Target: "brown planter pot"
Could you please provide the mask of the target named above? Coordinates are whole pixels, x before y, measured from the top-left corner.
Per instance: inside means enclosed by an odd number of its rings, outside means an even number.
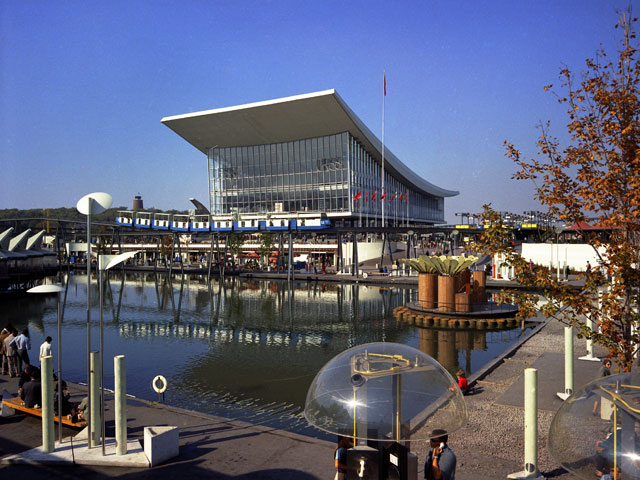
[[[435,308],[435,305],[437,297],[437,288],[438,284],[437,282],[438,274],[420,273],[418,277],[418,299],[421,307],[431,309]]]
[[[472,312],[471,305],[471,295],[466,293],[457,293],[455,296],[455,312]]]
[[[484,303],[487,301],[486,294],[486,273],[483,271],[474,271],[472,275],[473,281],[473,301],[476,303]]]
[[[453,312],[455,303],[455,277],[445,276],[438,276],[438,310],[448,312]]]

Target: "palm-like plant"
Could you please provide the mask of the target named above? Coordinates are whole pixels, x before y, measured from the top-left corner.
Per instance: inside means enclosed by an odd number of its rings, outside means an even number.
[[[471,256],[465,257],[464,255],[460,256],[428,256],[422,255],[416,259],[402,259],[401,261],[420,273],[436,273],[447,276],[455,276],[478,261],[480,257]]]
[[[421,255],[415,259],[401,259],[401,262],[407,265],[415,270],[419,273],[431,273],[433,274],[438,273],[433,266],[429,261],[429,257],[425,255]]]

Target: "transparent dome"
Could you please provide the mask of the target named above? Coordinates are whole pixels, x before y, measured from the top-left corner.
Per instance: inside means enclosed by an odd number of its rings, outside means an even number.
[[[304,414],[309,423],[327,432],[362,439],[388,440],[392,441],[428,439],[434,430],[444,430],[436,434],[451,433],[465,424],[467,417],[466,404],[454,378],[433,358],[417,349],[396,343],[371,343],[352,348],[336,356],[319,371],[308,391]]]
[[[640,444],[640,376],[637,372],[604,377],[594,381],[577,391],[566,400],[555,414],[550,428],[548,445],[552,456],[565,468],[581,478],[591,480],[603,474],[612,473],[618,469],[617,478],[640,478],[640,452],[638,448]]]

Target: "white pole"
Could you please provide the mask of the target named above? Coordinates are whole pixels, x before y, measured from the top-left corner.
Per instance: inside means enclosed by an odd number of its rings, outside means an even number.
[[[565,371],[564,393],[557,393],[558,397],[565,401],[573,392],[574,385],[573,382],[573,327],[568,326],[564,328],[565,352]]]
[[[116,455],[125,455],[127,452],[127,428],[126,405],[126,367],[124,355],[114,356],[115,395],[115,423],[116,445]]]
[[[599,362],[601,360],[593,355],[593,340],[587,337],[586,342],[586,349],[587,355],[579,357],[579,360],[592,361]],[[586,320],[586,325],[589,331],[593,331],[593,322],[590,316]]]
[[[507,478],[516,479],[544,478],[537,469],[537,384],[537,369],[531,368],[525,369],[524,383],[524,469],[525,470],[508,475]]]
[[[43,445],[42,450],[46,453],[53,452],[55,448],[54,413],[53,365],[52,356],[41,357],[41,379],[42,409],[42,433]]]
[[[557,272],[557,280],[559,283],[560,279],[560,262],[559,257],[559,237],[557,234],[556,252]]]
[[[90,197],[88,198],[87,229],[87,305],[86,317],[87,321],[87,359],[87,378],[88,386],[91,382],[90,380],[91,372],[90,360],[91,354],[91,278],[91,214],[93,210],[93,199]],[[87,443],[89,449],[92,445],[92,427],[91,422],[88,422],[87,429]],[[88,404],[91,413],[92,392],[90,387],[88,390]]]
[[[90,354],[90,370],[89,393],[89,421],[88,425],[91,429],[91,437],[89,445],[91,447],[95,447],[101,437],[100,401],[99,397],[100,379],[99,352],[93,351]]]

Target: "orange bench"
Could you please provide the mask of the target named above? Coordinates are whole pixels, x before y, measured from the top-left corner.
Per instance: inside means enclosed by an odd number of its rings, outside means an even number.
[[[42,408],[30,408],[25,406],[23,401],[18,397],[14,397],[1,400],[3,404],[10,408],[40,417],[42,417]],[[61,418],[63,424],[74,428],[85,428],[87,424],[86,420],[79,420],[78,422],[74,422],[70,419],[65,416]],[[57,415],[54,415],[54,422],[57,424],[59,420]]]

